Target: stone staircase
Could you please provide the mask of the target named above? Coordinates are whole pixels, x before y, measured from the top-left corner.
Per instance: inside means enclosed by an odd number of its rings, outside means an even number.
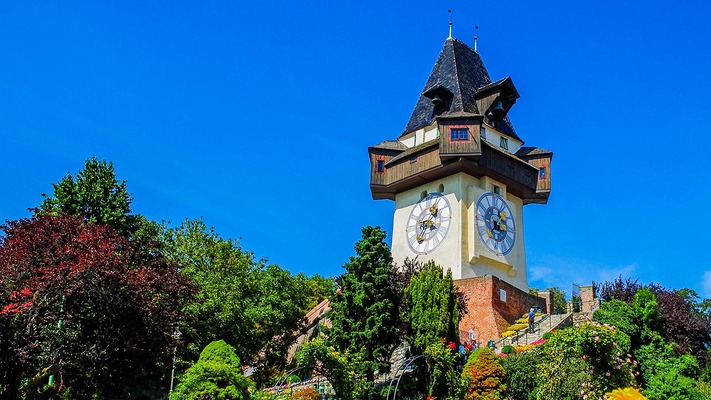
[[[529,334],[527,330],[523,330],[518,334],[501,340],[495,343],[495,352],[500,352],[503,347],[507,345],[526,345],[541,339],[544,334],[554,329],[558,329],[573,325],[573,314],[569,313],[565,314],[544,315],[534,320],[534,332]]]

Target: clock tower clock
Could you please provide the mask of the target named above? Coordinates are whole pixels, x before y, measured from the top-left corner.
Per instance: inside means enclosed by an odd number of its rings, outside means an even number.
[[[539,305],[540,299],[528,295],[525,252],[523,211],[525,204],[546,204],[550,193],[551,151],[525,145],[513,126],[507,114],[520,96],[510,77],[492,81],[478,53],[462,42],[451,37],[446,40],[404,131],[394,140],[387,140],[369,148],[371,166],[370,185],[373,198],[395,200],[392,239],[393,259],[400,264],[406,258],[417,258],[422,261],[432,260],[445,270],[450,269],[458,286],[477,293],[467,293],[469,298],[489,298],[482,304],[468,303],[469,311],[489,313],[492,327],[478,326],[480,334],[493,335],[507,319],[519,317],[530,305]],[[472,327],[462,327],[466,332]]]

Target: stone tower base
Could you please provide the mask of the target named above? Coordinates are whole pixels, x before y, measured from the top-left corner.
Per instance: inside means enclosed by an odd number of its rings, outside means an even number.
[[[453,281],[457,288],[465,294],[468,313],[462,319],[459,326],[460,332],[460,340],[464,343],[469,343],[469,332],[473,328],[476,343],[480,346],[486,345],[489,340],[498,341],[501,333],[517,319],[522,317],[532,306],[537,306],[542,310],[546,310],[546,302],[543,298],[531,295],[496,277],[489,275],[485,276],[463,279]]]

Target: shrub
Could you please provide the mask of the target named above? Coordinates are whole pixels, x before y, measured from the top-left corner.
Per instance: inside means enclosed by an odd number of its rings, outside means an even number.
[[[540,355],[535,351],[528,352],[516,355],[512,355],[501,359],[501,363],[505,373],[504,377],[504,381],[506,385],[506,392],[508,400],[528,400],[529,394],[533,392],[536,386],[536,382],[535,377],[539,362]]]
[[[636,353],[640,363],[640,367],[645,388],[644,393],[650,400],[679,400],[683,399],[694,400],[704,398],[696,387],[696,383],[692,378],[698,374],[699,369],[696,359],[690,355],[676,356],[673,344],[664,343],[662,338],[657,333],[651,343],[642,346]]]
[[[542,339],[549,340],[553,335],[553,333],[551,332],[547,332],[543,334]]]
[[[590,398],[602,397],[605,392],[616,388],[631,386],[633,382],[633,361],[628,353],[629,349],[628,344],[622,346],[618,341],[619,337],[616,329],[596,323],[569,328],[559,331],[541,347],[541,366],[536,377],[538,385],[536,399],[545,400],[576,398],[586,395]]]
[[[456,345],[452,342],[446,344],[443,342],[438,342],[428,346],[424,353],[429,356],[428,365],[431,369],[431,373],[429,381],[431,386],[428,389],[428,395],[437,398],[457,398],[461,388],[461,380],[456,367],[460,364],[462,355],[457,352]],[[475,354],[476,350],[470,354]]]
[[[506,330],[508,331],[504,331],[501,335],[500,334],[501,338],[505,338],[516,335],[517,332],[516,331],[512,331]]]
[[[462,372],[462,379],[466,389],[465,399],[470,400],[488,400],[493,399],[498,400],[503,398],[503,394],[506,389],[504,371],[497,356],[488,348],[478,348],[472,352]]]
[[[507,345],[503,347],[501,352],[505,354],[515,354],[515,350],[513,346],[511,345]]]
[[[240,360],[235,353],[233,347],[221,340],[210,343],[202,352],[197,363],[187,370],[181,377],[180,382],[171,396],[172,400],[194,400],[205,399],[246,400],[250,399],[249,389],[252,383],[242,374]]]

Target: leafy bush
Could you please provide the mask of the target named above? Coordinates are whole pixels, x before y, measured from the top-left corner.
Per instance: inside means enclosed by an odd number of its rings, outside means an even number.
[[[634,366],[629,352],[628,344],[618,343],[620,336],[615,328],[596,323],[570,328],[559,331],[541,347],[541,362],[542,368],[538,369],[536,399],[543,400],[578,398],[583,395],[593,398],[602,397],[604,393],[615,388],[631,386],[634,382],[633,373]]]
[[[516,331],[512,331],[506,330],[508,331],[504,331],[501,335],[500,334],[501,338],[505,338],[516,335],[517,332]]]
[[[456,367],[461,363],[462,356],[456,349],[456,344],[453,342],[446,343],[441,341],[427,347],[424,354],[428,356],[428,365],[431,370],[429,382],[428,395],[438,399],[445,398],[458,398],[461,390],[461,382],[459,374]]]
[[[242,373],[240,360],[234,352],[234,348],[226,344],[222,339],[211,343],[203,350],[198,361],[180,377],[180,382],[171,396],[171,400],[192,400],[213,399],[236,400],[250,400],[249,390],[251,383]]]
[[[497,400],[502,399],[506,388],[504,372],[503,368],[499,362],[499,358],[489,348],[478,348],[472,352],[462,372],[462,379],[466,387],[465,399],[470,400],[488,400],[493,399]]]
[[[553,333],[551,332],[547,332],[543,334],[542,339],[549,340],[553,335]]]
[[[676,356],[673,344],[665,343],[657,333],[651,343],[642,346],[636,353],[640,363],[640,368],[645,388],[644,393],[650,400],[674,400],[687,399],[692,400],[704,398],[696,387],[696,383],[692,378],[698,375],[699,370],[697,361],[693,356],[689,355]]]
[[[503,347],[501,352],[505,354],[515,354],[515,348],[511,345],[507,345]]]
[[[600,308],[594,312],[593,319],[599,323],[614,326],[634,341],[633,348],[638,343],[640,335],[640,326],[636,315],[632,306],[620,300],[611,300],[601,304]]]
[[[539,365],[540,356],[536,350],[530,352],[509,356],[501,359],[501,363],[505,373],[504,378],[506,389],[507,399],[512,400],[528,400],[529,394],[533,392],[536,386],[536,371]]]

